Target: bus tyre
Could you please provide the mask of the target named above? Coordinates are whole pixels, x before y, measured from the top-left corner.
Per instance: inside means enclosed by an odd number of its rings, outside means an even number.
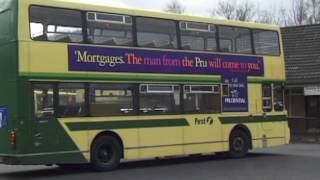
[[[91,152],[91,164],[94,170],[99,171],[109,171],[114,169],[119,165],[121,157],[121,153],[122,149],[120,142],[115,138],[111,136],[101,136],[96,139],[93,144]]]
[[[229,157],[234,158],[241,158],[245,157],[248,153],[249,149],[249,139],[248,135],[244,132],[240,130],[237,130],[231,133],[229,144],[230,148],[229,153]]]

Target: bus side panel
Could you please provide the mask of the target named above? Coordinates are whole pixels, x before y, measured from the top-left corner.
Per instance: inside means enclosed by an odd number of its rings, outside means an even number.
[[[19,124],[18,123],[17,98],[17,83],[14,81],[7,81],[3,80],[1,81],[0,82],[1,85],[0,90],[0,98],[1,102],[0,106],[5,109],[7,116],[7,118],[4,117],[4,112],[1,116],[0,141],[0,154],[10,154],[15,153],[11,145],[10,136],[12,130],[17,130]],[[1,51],[0,49],[0,53],[1,55]]]
[[[183,154],[183,148],[182,144],[183,140],[183,128],[181,127],[171,127],[169,128],[157,128],[149,129],[151,128],[141,129],[139,131],[139,139],[142,147],[139,151],[139,156],[141,159],[148,158],[159,157],[172,156],[179,155]]]
[[[248,91],[249,97],[248,95],[249,107],[249,114],[252,115],[262,115],[263,111],[262,110],[262,93],[261,84],[249,84],[248,87]]]
[[[285,121],[277,122],[279,119],[275,118],[273,122],[264,123],[260,124],[260,131],[262,134],[262,146],[263,148],[276,146],[281,145],[288,144],[288,138],[289,138],[287,134],[288,130],[288,122]],[[266,140],[264,139],[265,137],[266,139]]]
[[[216,115],[204,115],[198,114],[200,115],[187,115],[186,117],[189,123],[189,126],[184,127],[184,154],[188,155],[189,154],[208,153],[219,152],[224,150],[223,144],[226,142],[222,138],[222,126]]]
[[[265,75],[264,77],[268,79],[280,79],[285,80],[285,69],[283,57],[277,57],[265,56],[264,59],[265,71]],[[282,60],[279,60],[280,59]],[[280,67],[282,68],[279,68]]]
[[[72,132],[67,128],[65,123],[63,123],[63,119],[58,119],[54,118],[49,120],[50,122],[49,127],[45,126],[45,128],[41,129],[36,129],[42,124],[37,125],[39,120],[31,118],[29,129],[29,135],[23,139],[26,141],[23,145],[31,147],[26,151],[22,154],[28,154],[28,156],[23,156],[20,158],[18,158],[16,164],[26,165],[55,164],[76,164],[87,163],[89,162],[86,155],[89,151],[88,150],[88,131],[78,131]],[[39,131],[41,135],[40,137],[35,137],[34,133],[39,130],[45,130],[43,131]],[[51,132],[54,128],[54,133],[44,134],[47,132]],[[26,131],[24,135],[26,136]]]
[[[16,130],[17,134],[17,145],[16,152],[20,154],[32,153],[34,144],[32,140],[32,104],[33,104],[31,100],[32,99],[32,95],[30,91],[31,90],[31,86],[29,82],[25,79],[20,78],[17,82],[17,86],[15,87],[17,90],[16,94],[17,104],[16,123],[14,126],[14,130]]]
[[[0,13],[0,23],[1,21],[0,30],[0,107],[5,108],[5,110],[8,114],[8,121],[7,126],[4,125],[5,123],[2,118],[2,125],[0,129],[0,154],[9,154],[13,153],[10,142],[10,132],[13,128],[16,123],[17,117],[17,94],[16,90],[17,86],[17,64],[18,60],[17,51],[18,47],[17,40],[17,0],[5,0],[1,2]]]

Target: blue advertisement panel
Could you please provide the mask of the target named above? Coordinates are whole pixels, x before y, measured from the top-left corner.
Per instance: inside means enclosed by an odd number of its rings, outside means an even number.
[[[8,117],[8,113],[7,108],[3,107],[0,107],[0,128],[5,128],[7,125]]]
[[[95,46],[69,45],[68,47],[69,65],[69,71],[81,71],[104,72],[120,72],[143,73],[186,74],[209,75],[221,75],[224,82],[230,85],[230,97],[223,97],[223,111],[235,111],[237,112],[248,111],[247,78],[249,76],[264,76],[264,66],[263,57],[236,55],[225,55],[210,53],[203,53],[187,52],[163,50],[152,50],[125,48],[97,47]]]
[[[243,75],[232,74],[228,74],[223,76],[223,83],[229,85],[229,94],[228,96],[224,96],[222,99],[223,108],[224,112],[244,112],[248,111],[248,96],[247,92],[248,86],[247,81],[247,77]]]

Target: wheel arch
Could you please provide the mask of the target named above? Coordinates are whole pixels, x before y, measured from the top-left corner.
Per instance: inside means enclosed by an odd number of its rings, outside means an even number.
[[[229,142],[231,137],[231,136],[233,132],[237,131],[241,131],[248,135],[249,139],[249,148],[252,149],[253,149],[252,135],[249,129],[246,125],[240,124],[239,124],[234,127],[233,128],[230,133],[229,136]]]
[[[124,158],[124,145],[123,141],[118,133],[111,131],[104,131],[99,133],[95,136],[95,137],[91,143],[90,149],[92,149],[92,147],[94,143],[96,140],[97,139],[102,136],[109,136],[113,137],[119,141],[121,145],[122,150],[121,155],[122,158]]]

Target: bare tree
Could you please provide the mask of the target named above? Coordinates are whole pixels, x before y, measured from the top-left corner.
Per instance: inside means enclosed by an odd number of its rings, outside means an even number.
[[[295,25],[316,24],[320,24],[320,0],[291,0],[292,3],[291,6],[285,8],[276,6],[266,9],[267,8],[260,10],[259,6],[254,4],[250,1],[246,0],[241,1],[235,0],[219,0],[217,7],[212,10],[211,14],[214,16],[219,16],[224,17],[227,19],[231,19],[243,21],[254,21],[262,23],[277,24],[282,26]]]
[[[277,24],[276,19],[274,15],[271,11],[267,10],[262,10],[257,12],[257,17],[256,22],[260,23],[271,24]]]
[[[320,22],[320,0],[309,0],[309,11],[308,24],[319,24]]]
[[[309,5],[308,0],[292,0],[292,5],[290,17],[291,15],[293,24],[297,25],[301,25],[309,23],[308,22],[309,14],[308,16]]]
[[[164,10],[164,11],[168,12],[181,14],[185,12],[186,10],[185,6],[178,0],[173,0],[167,4]]]
[[[243,3],[238,3],[238,1],[236,0],[220,0],[216,8],[212,10],[211,14],[214,16],[220,16],[224,17],[228,19],[231,19],[243,21],[249,21],[254,19],[256,6],[252,3],[247,0]]]
[[[256,22],[268,24],[274,24],[282,26],[288,26],[290,23],[290,19],[288,14],[288,10],[286,8],[277,6],[272,6],[262,10],[261,11],[258,7],[257,12]]]
[[[317,24],[319,24],[320,22],[320,0],[292,0],[292,5],[290,10],[288,11],[292,12],[290,14],[291,19],[290,20],[290,24],[297,25]]]
[[[292,25],[297,25],[316,24],[320,23],[320,0],[292,0],[291,3],[292,1],[291,7],[283,8],[283,7],[275,11],[276,7],[270,8],[268,8],[269,10],[258,11],[259,16],[258,17],[258,22],[278,24],[279,25],[285,26]],[[272,16],[273,18],[270,17]]]
[[[280,7],[279,13],[277,19],[278,19],[277,22],[278,22],[277,24],[284,26],[288,26],[290,23],[290,18],[288,12],[288,10],[287,9],[282,7],[281,9]]]
[[[253,3],[249,3],[249,1],[247,0],[246,1],[238,5],[236,9],[236,19],[242,21],[248,21],[253,19],[255,15],[256,11],[255,13],[256,8],[254,4]]]
[[[235,14],[236,8],[236,0],[228,1],[224,1],[220,0],[216,8],[212,10],[212,15],[215,16],[221,16],[226,18],[230,20],[230,19],[234,19],[236,18]]]

